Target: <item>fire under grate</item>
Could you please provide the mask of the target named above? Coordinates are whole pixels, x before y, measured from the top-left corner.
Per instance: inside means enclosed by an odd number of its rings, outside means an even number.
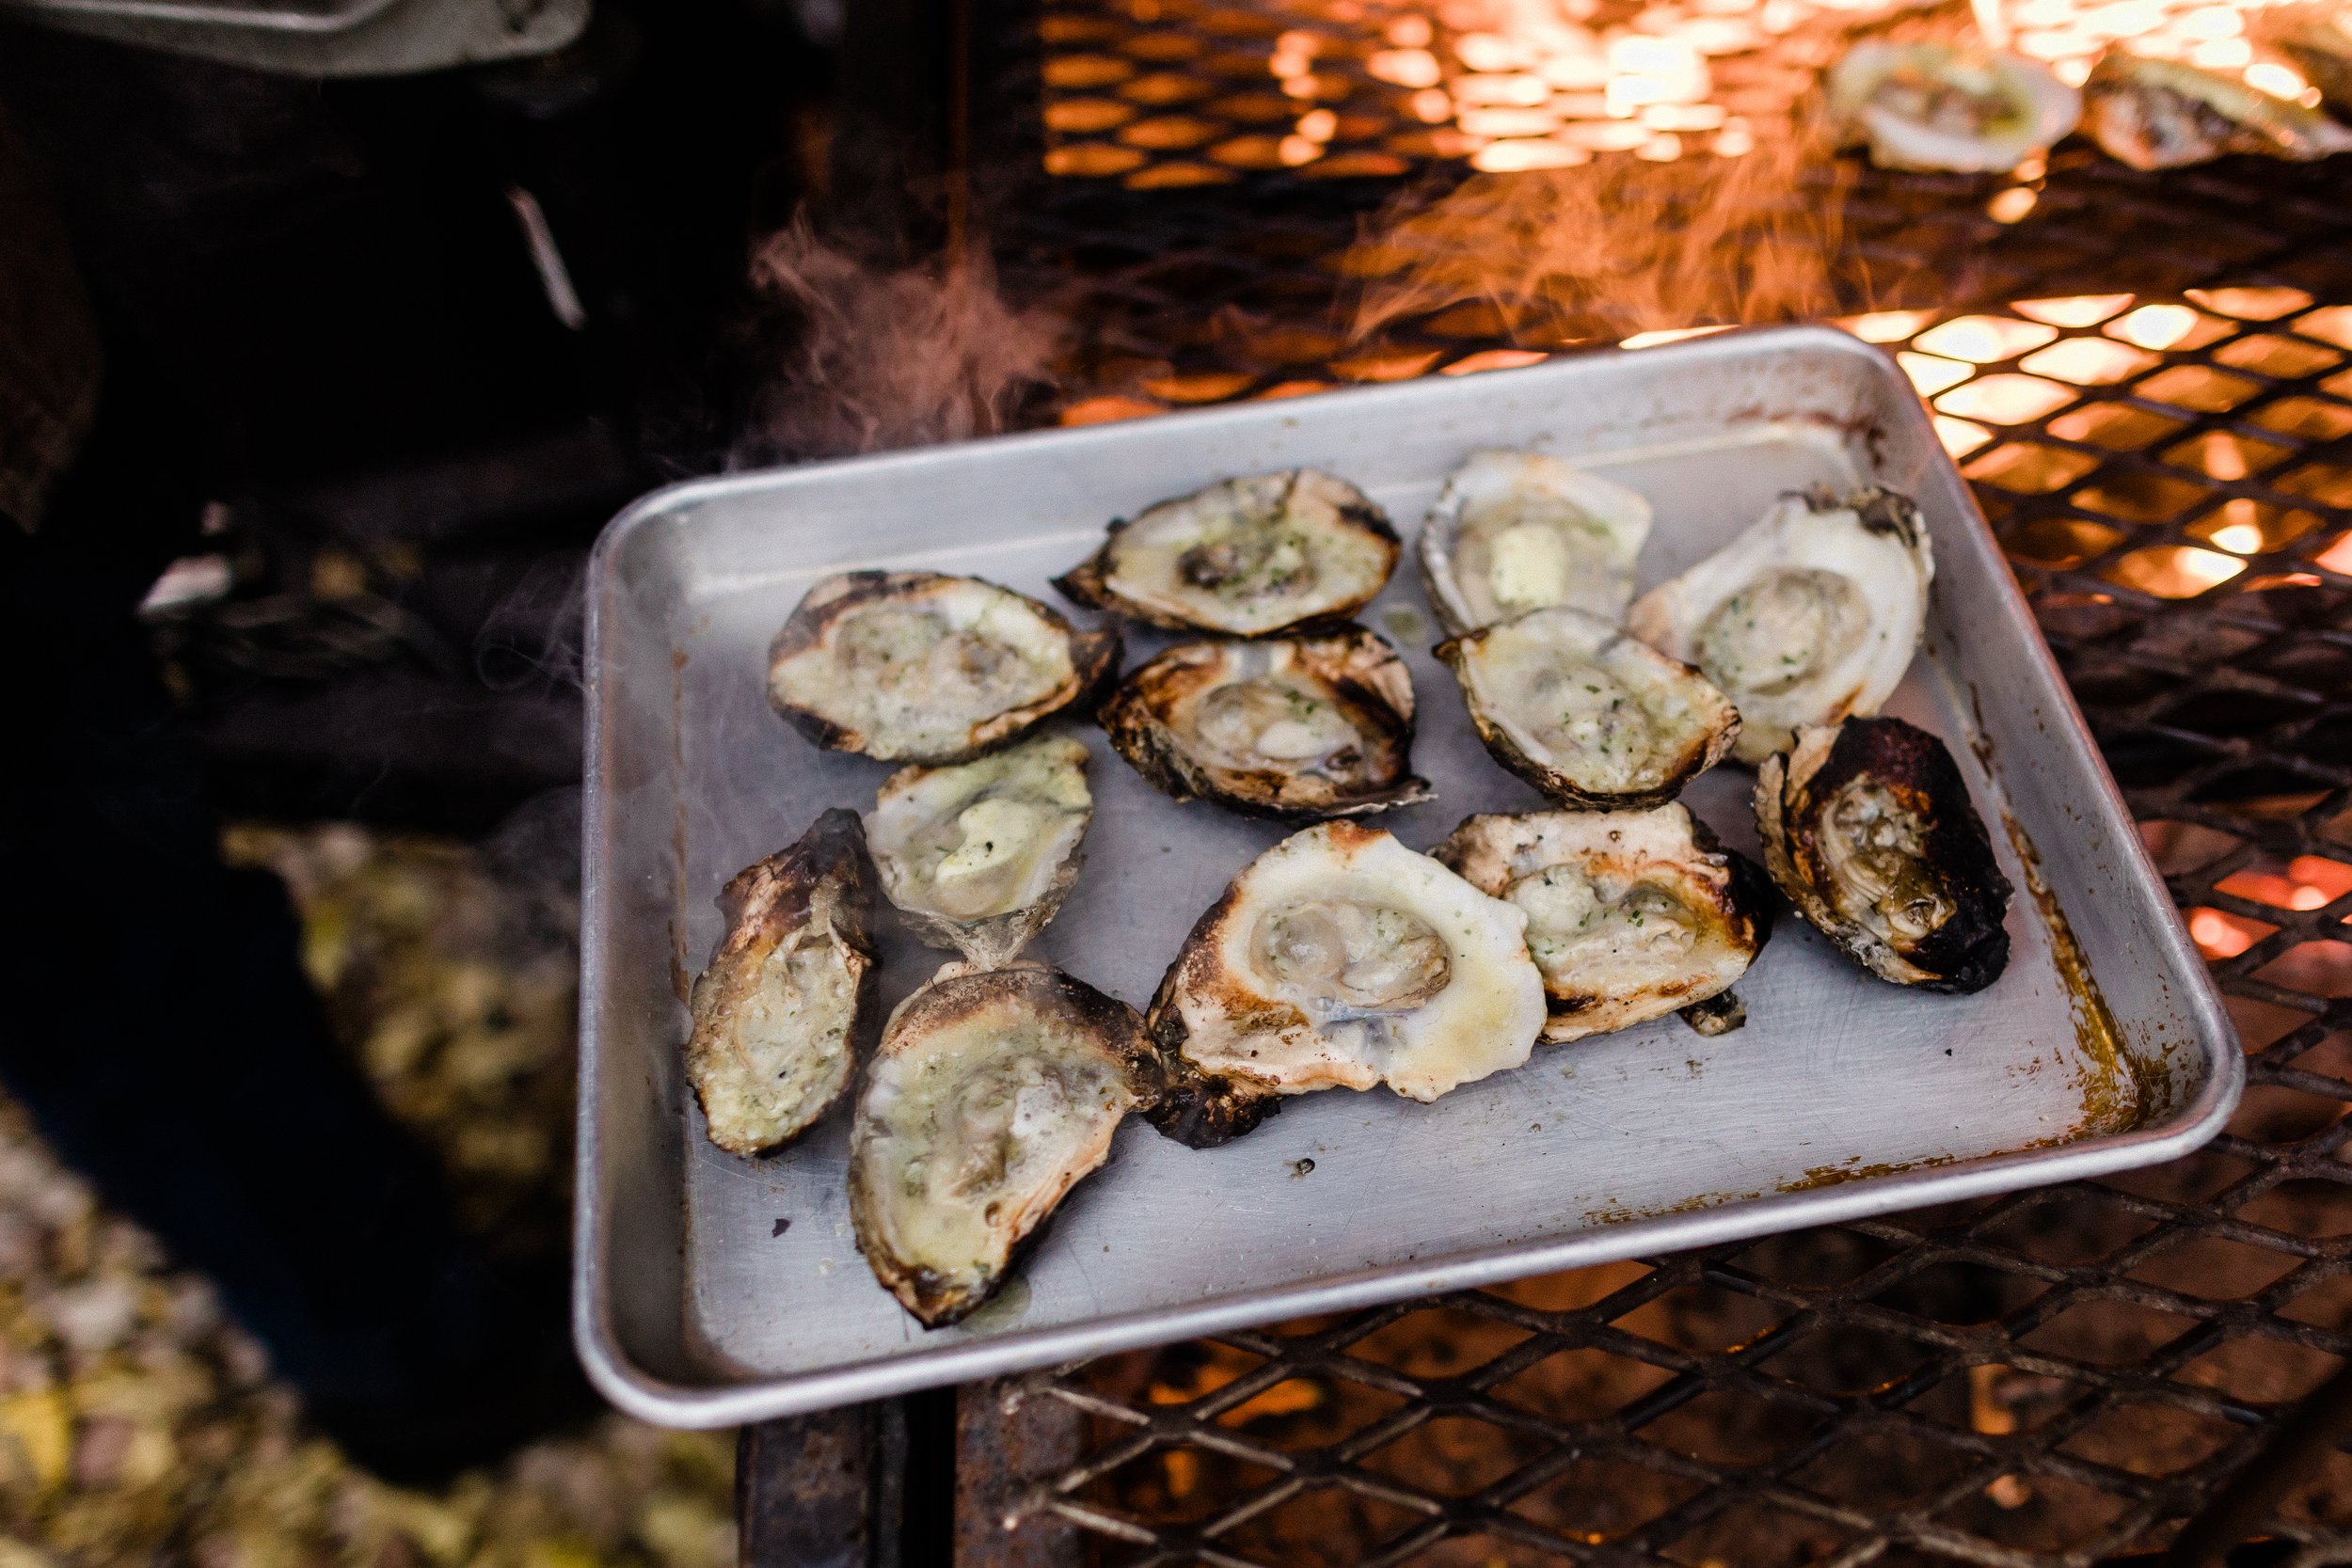
[[[1844,326],[1893,352],[1939,415],[2231,1006],[2250,1057],[2245,1109],[2206,1151],[2159,1169],[1132,1354],[960,1392],[958,1560],[995,1563],[1530,1564],[1672,1561],[1697,1568],[1949,1561],[2044,1568],[2164,1551],[2197,1518],[2186,1558],[2260,1539],[2232,1561],[2303,1565],[2352,1560],[2352,168],[2233,161],[2161,177],[2132,173],[2073,143],[2024,181],[1839,170],[1843,242],[1827,281]],[[1051,112],[1081,93],[1050,62],[1203,14],[1088,2],[1048,9],[1039,180],[1000,209],[995,237],[1016,293],[1054,302],[1080,325],[1056,415],[1071,423],[1425,373],[1472,373],[1622,340],[1624,324],[1471,295],[1358,333],[1355,310],[1401,194],[1438,200],[1459,176],[1437,152],[1381,180],[1274,163],[1205,180],[1133,178],[1219,140],[1091,170],[1058,153],[1089,142]],[[1129,53],[1170,77],[1210,55],[1164,43]],[[1814,168],[1780,198],[1797,210],[1839,197]],[[1283,27],[1252,33],[1262,72]],[[1067,24],[1108,15],[1126,34]]]

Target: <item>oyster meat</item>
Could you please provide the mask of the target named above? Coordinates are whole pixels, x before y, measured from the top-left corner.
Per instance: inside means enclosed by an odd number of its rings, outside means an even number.
[[[1383,1082],[1399,1094],[1422,1101],[1525,1061],[1546,1019],[1543,982],[1526,947],[1526,914],[1381,832],[1337,820],[1296,832],[1253,861],[1195,926],[1152,1002],[1146,1022],[1167,1074],[1162,1099],[1151,1114],[1163,1132],[1195,1147],[1209,1147],[1250,1130],[1286,1096],[1332,1087],[1365,1089]]]
[[[708,965],[691,990],[691,1033],[685,1048],[686,1068],[714,1145],[731,1153],[752,1155],[780,1147],[818,1119],[849,1086],[857,1044],[873,1009],[875,953],[866,929],[873,894],[855,813],[836,808],[825,813],[798,843],[747,868],[728,882],[718,900],[727,926]]]
[[[829,577],[810,590],[783,627],[771,647],[769,688],[772,705],[810,740],[828,749],[861,752],[882,760],[939,764],[966,760],[1011,740],[1038,721],[1089,696],[1116,669],[1119,638],[1115,629],[1077,630],[1058,612],[1026,596],[980,579],[925,572],[856,571]]]
[[[1770,932],[1770,914],[1760,870],[1726,850],[1679,804],[1666,804],[1644,811],[1563,812],[1470,816],[1432,854],[1484,893],[1512,904],[1526,915],[1526,942],[1546,987],[1549,1014],[1541,1037],[1555,1043],[1624,1028],[1719,996],[1747,971]]]
[[[1633,595],[1635,562],[1652,523],[1652,509],[1640,494],[1548,455],[1513,450],[1478,451],[1452,475],[1422,528],[1417,550],[1432,606],[1450,635],[1455,636],[1539,609],[1565,605],[1615,621]]]
[[[1750,765],[1789,746],[1795,725],[1835,723],[1850,714],[1874,714],[1900,682],[1921,639],[1933,564],[1930,536],[1916,505],[1897,492],[1874,486],[1842,497],[1823,486],[1788,496],[1723,549],[1634,602],[1627,623],[1633,635],[1666,655],[1695,664],[1738,710],[1742,722],[1733,754]]]
[[[1874,164],[1895,169],[2006,172],[2074,131],[2082,115],[2082,94],[2038,62],[2006,53],[1972,54],[1945,43],[1872,40],[1857,43],[1831,71],[1827,83],[1830,110],[1849,139],[1867,144]]]
[[[1199,629],[1247,637],[1267,636],[1319,621],[1346,618],[1373,599],[1389,579],[1400,550],[1398,537],[1382,510],[1352,483],[1327,473],[1304,468],[1220,482],[1190,495],[1157,503],[1132,519],[1113,522],[1107,540],[1095,554],[1055,582],[1073,600],[1175,630]]]
[[[2010,950],[2004,922],[2012,889],[1994,859],[1989,837],[1949,752],[1939,738],[1900,720],[1878,717],[1800,730],[1790,753],[1766,760],[1759,772],[1754,800],[1769,873],[1804,917],[1854,959],[1887,980],[1937,992],[1981,990],[2002,974]]]
[[[2150,171],[2203,163],[2231,152],[2257,153],[2295,161],[2309,161],[2352,149],[2352,131],[2306,105],[2262,92],[2242,80],[2178,61],[2151,58],[2111,48],[2099,60],[2084,86],[2089,129],[2103,150],[2132,167]]]
[[[1080,847],[1092,814],[1086,745],[1066,736],[1035,737],[971,762],[939,768],[909,767],[886,779],[865,823],[866,838],[885,895],[921,941],[959,951],[973,963],[993,968],[1011,960],[1058,910],[1084,862]]]
[[[1256,641],[1193,642],[1172,647],[1130,673],[1103,704],[1097,715],[1116,751],[1155,786],[1176,800],[1207,799],[1242,813],[1295,821],[1370,814],[1434,799],[1428,783],[1409,772],[1414,695],[1408,672],[1391,645],[1368,628],[1347,624],[1322,634]]]
[[[951,1323],[979,1306],[1003,1282],[1013,1259],[1073,1185],[1105,1162],[1118,1124],[1146,1098],[1152,1063],[1135,1010],[1062,973],[1025,960],[988,971],[952,964],[894,1011],[867,1074],[850,1137],[849,1205],[857,1242],[878,1280],[929,1328]]]
[[[1454,671],[1480,738],[1502,765],[1563,804],[1598,810],[1661,804],[1732,748],[1742,721],[1730,702],[1696,670],[1621,632],[1613,623],[1578,610],[1562,607],[1532,612],[1441,643],[1436,654]]]

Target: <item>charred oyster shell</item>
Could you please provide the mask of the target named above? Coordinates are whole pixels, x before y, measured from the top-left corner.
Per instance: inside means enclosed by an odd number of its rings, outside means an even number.
[[[1084,858],[1080,847],[1092,814],[1085,744],[1066,736],[1039,736],[962,765],[904,768],[884,782],[865,822],[866,842],[886,895],[917,937],[934,946],[948,947],[984,968],[1008,963],[1050,921],[1073,884]]]
[[[884,759],[937,765],[966,760],[1008,742],[1041,720],[1088,697],[1116,668],[1119,640],[1115,629],[1077,630],[1058,612],[1010,590],[976,578],[924,572],[856,571],[830,577],[812,588],[780,631],[771,648],[768,690],[777,710],[815,744]]]
[[[980,1305],[1003,1282],[1013,1259],[1073,1185],[1105,1162],[1119,1123],[1145,1099],[1152,1073],[1149,1049],[1135,1010],[1070,976],[1032,961],[990,971],[951,964],[894,1011],[866,1078],[850,1138],[849,1203],[857,1243],[878,1279],[928,1328],[952,1323]]]
[[[1952,757],[1940,739],[1900,720],[1881,717],[1800,730],[1792,752],[1763,763],[1755,794],[1756,821],[1770,874],[1805,918],[1851,958],[1887,980],[1937,992],[1971,992],[1990,985],[2005,968],[2010,949],[2003,920],[2013,890],[1994,859],[1989,837]]]
[[[1484,893],[1515,905],[1527,916],[1526,943],[1543,978],[1549,1013],[1541,1038],[1554,1044],[1627,1027],[1715,998],[1744,974],[1771,931],[1761,871],[1725,849],[1679,804],[1641,811],[1473,815],[1431,853]]]
[[[2135,168],[2153,171],[2202,163],[2231,152],[2251,152],[2292,161],[2309,161],[2352,149],[2352,131],[2305,105],[2268,95],[2241,81],[2178,61],[2155,59],[2111,48],[2096,64],[2085,85],[2088,129],[2106,152]]]
[[[798,843],[746,868],[727,883],[718,901],[727,927],[691,995],[691,1033],[685,1048],[685,1065],[714,1146],[748,1156],[779,1148],[821,1117],[849,1085],[857,1047],[873,1010],[876,957],[866,930],[873,894],[856,814],[838,808],[826,812]]]
[[[2257,41],[2282,53],[2321,93],[2325,102],[2341,111],[2352,106],[2352,8],[2323,4],[2271,6],[2255,10],[2247,18],[2249,29]]]
[[[1304,468],[1220,482],[1190,495],[1157,503],[1130,520],[1116,521],[1099,550],[1055,583],[1076,602],[1136,618],[1165,628],[1259,637],[1350,615],[1375,597],[1392,572],[1401,546],[1383,511],[1353,484],[1327,473]]]
[[[1901,681],[1921,639],[1933,564],[1930,536],[1915,504],[1896,492],[1875,485],[1843,497],[1824,487],[1789,495],[1721,550],[1635,601],[1627,621],[1633,635],[1670,657],[1695,664],[1740,712],[1742,725],[1733,754],[1750,765],[1789,746],[1795,725],[1835,723],[1850,714],[1874,714]]]
[[[1652,523],[1652,509],[1640,494],[1545,454],[1512,451],[1477,451],[1452,475],[1423,523],[1417,548],[1431,605],[1449,634],[1456,636],[1537,610],[1565,605],[1615,621],[1633,596],[1635,563]]]
[[[1246,814],[1296,822],[1370,814],[1434,799],[1428,783],[1409,772],[1414,697],[1408,672],[1391,645],[1366,627],[1349,625],[1321,635],[1265,641],[1198,642],[1172,647],[1130,673],[1103,704],[1097,715],[1115,749],[1152,784],[1175,800],[1206,799]]]
[[[1946,43],[1899,43],[1872,40],[1857,43],[1831,71],[1827,83],[1830,110],[1849,139],[1867,144],[1873,163],[1887,168],[2004,173],[2069,135],[2081,119],[2082,94],[2038,62],[2009,54],[1971,55]]]
[[[1363,1089],[1384,1083],[1400,1095],[1424,1101],[1526,1060],[1546,1018],[1542,980],[1526,948],[1524,912],[1484,894],[1438,862],[1409,850],[1386,832],[1337,820],[1296,832],[1252,862],[1196,925],[1152,1001],[1146,1022],[1167,1074],[1162,1098],[1151,1116],[1163,1132],[1195,1147],[1209,1147],[1250,1130],[1286,1096],[1338,1086]]]
[[[1435,651],[1454,670],[1478,733],[1496,761],[1562,804],[1596,809],[1628,809],[1661,803],[1729,751],[1740,730],[1740,715],[1698,671],[1619,631],[1610,621],[1564,607],[1537,611],[1454,639]]]

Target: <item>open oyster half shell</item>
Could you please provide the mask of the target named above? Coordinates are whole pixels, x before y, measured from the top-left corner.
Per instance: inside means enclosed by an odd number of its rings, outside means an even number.
[[[2135,168],[2153,171],[2203,163],[2231,152],[2249,152],[2293,161],[2308,161],[2352,150],[2352,130],[2303,104],[2269,95],[2238,79],[2179,61],[2150,58],[2111,47],[2097,62],[2084,87],[2088,128],[2104,151]]]
[[[1527,916],[1526,943],[1543,977],[1549,1014],[1541,1037],[1553,1044],[1629,1027],[1722,994],[1745,973],[1770,934],[1770,909],[1761,870],[1725,849],[1680,804],[1668,804],[1646,810],[1472,816],[1431,853],[1482,892],[1518,907]]]
[[[802,734],[819,746],[892,761],[943,764],[966,760],[1009,741],[1041,720],[1091,695],[1116,669],[1120,638],[1114,628],[1079,629],[1048,606],[982,579],[924,572],[857,571],[831,576],[808,591],[771,646],[769,687],[771,703]]]
[[[1377,595],[1393,571],[1401,546],[1384,512],[1352,483],[1327,473],[1303,468],[1218,482],[1196,493],[1153,504],[1131,520],[1116,521],[1097,552],[1055,583],[1074,601],[1139,619],[1165,628],[1258,637],[1351,615]]]
[[[1652,508],[1640,494],[1545,453],[1500,450],[1477,451],[1451,476],[1423,523],[1416,546],[1431,605],[1449,634],[1455,636],[1536,610],[1565,605],[1615,621],[1633,596],[1636,561],[1652,524]]]
[[[2006,172],[2074,131],[2082,114],[2082,94],[2039,62],[2006,53],[1973,54],[1945,43],[1867,40],[1855,44],[1831,71],[1827,83],[1830,110],[1849,139],[1865,142],[1878,166],[1899,169]]]
[[[1634,636],[1670,657],[1694,664],[1737,708],[1742,721],[1733,754],[1751,765],[1790,745],[1794,727],[1875,713],[1899,684],[1921,641],[1933,566],[1931,538],[1916,505],[1894,491],[1873,485],[1845,496],[1824,487],[1786,496],[1729,545],[1635,601],[1626,623]]]
[[[1939,738],[1899,719],[1876,718],[1800,729],[1791,752],[1768,759],[1759,769],[1754,804],[1768,871],[1805,918],[1858,962],[1887,980],[1937,992],[1971,992],[1990,985],[2005,969],[2010,948],[2004,922],[2012,888],[1995,863],[1987,832],[1949,752]]]
[[[712,958],[689,993],[692,1026],[685,1050],[686,1070],[703,1110],[710,1142],[733,1154],[752,1155],[780,1147],[819,1118],[850,1085],[856,1053],[873,1013],[876,956],[866,930],[873,893],[855,814],[838,808],[825,813],[800,841],[747,868],[728,882],[718,900],[727,925]]]
[[[1562,804],[1602,810],[1634,808],[1664,802],[1732,748],[1742,721],[1735,707],[1697,670],[1625,634],[1609,621],[1563,606],[1534,612],[1451,640],[1435,652],[1455,673],[1475,727],[1489,752],[1502,765]]]
[[[1400,1095],[1424,1101],[1526,1060],[1547,1018],[1542,981],[1525,943],[1526,915],[1379,831],[1336,820],[1295,833],[1253,861],[1195,926],[1152,1002],[1146,1022],[1167,1075],[1159,1103],[1150,1114],[1162,1132],[1194,1147],[1211,1147],[1250,1130],[1286,1096],[1332,1087],[1365,1089],[1383,1083]]]
[[[1139,1020],[1128,1006],[1043,964],[1023,961],[989,971],[953,964],[894,1010],[866,1075],[850,1136],[849,1207],[858,1244],[879,1281],[929,1328],[951,1323],[978,1307],[1006,1278],[1013,1260],[1073,1185],[1104,1163],[1120,1121],[1146,1100],[1155,1074]]]
[[[1011,960],[1057,912],[1083,864],[1082,842],[1092,815],[1086,745],[1066,736],[1038,736],[961,765],[905,768],[885,780],[865,822],[866,843],[886,895],[919,940],[951,949],[985,968]]]
[[[1434,799],[1428,782],[1409,772],[1415,699],[1408,671],[1391,644],[1367,628],[1349,624],[1317,635],[1252,641],[1193,642],[1171,647],[1129,674],[1102,705],[1097,715],[1114,748],[1153,785],[1176,800],[1208,799],[1241,813],[1296,822],[1375,813]]]

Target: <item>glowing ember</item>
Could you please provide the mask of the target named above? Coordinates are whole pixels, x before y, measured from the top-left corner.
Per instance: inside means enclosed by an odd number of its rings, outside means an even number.
[[[2185,306],[2159,304],[2146,306],[2135,310],[2108,328],[2113,334],[2144,348],[2154,350],[2167,349],[2183,341],[2197,325],[2197,312]]]

